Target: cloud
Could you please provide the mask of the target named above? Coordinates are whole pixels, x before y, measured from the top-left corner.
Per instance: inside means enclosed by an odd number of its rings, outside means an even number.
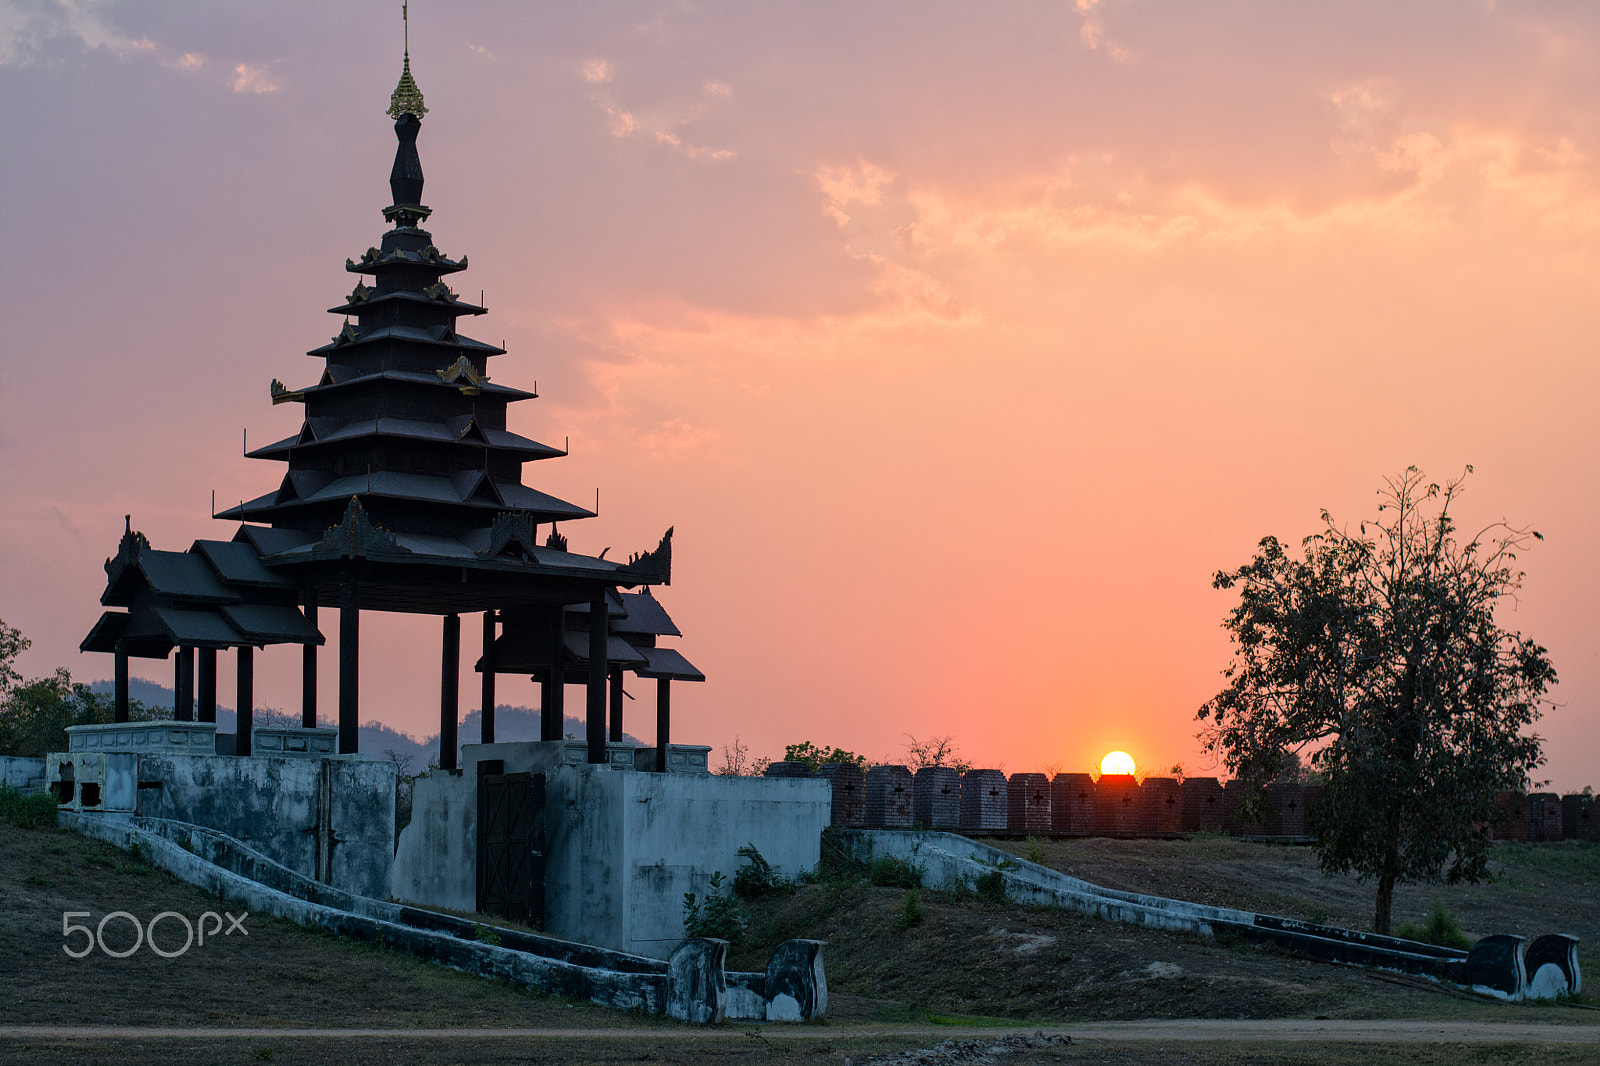
[[[684,136],[682,130],[704,114],[709,107],[732,96],[732,88],[725,83],[713,81],[702,84],[698,98],[685,103],[662,102],[642,108],[623,106],[605,86],[612,81],[613,72],[610,62],[593,58],[582,65],[579,71],[586,82],[601,87],[592,98],[609,119],[608,132],[619,139],[636,139],[670,148],[692,159],[729,160],[738,155],[734,149],[695,143]]]
[[[827,200],[822,210],[842,226],[850,222],[850,215],[843,209],[857,203],[867,206],[876,206],[881,202],[885,188],[897,179],[895,173],[875,164],[862,160],[853,165],[837,166],[820,165],[813,175]]]
[[[1085,45],[1094,51],[1103,51],[1116,62],[1126,62],[1131,54],[1127,48],[1106,38],[1099,11],[1102,0],[1076,0],[1075,7],[1081,18],[1079,36]]]
[[[273,77],[266,66],[246,63],[240,63],[234,67],[234,77],[230,84],[233,93],[247,93],[264,94],[278,91],[281,86]]]
[[[38,3],[27,5],[12,3],[0,4],[0,64],[26,64],[32,60],[33,54],[54,41],[76,40],[85,48],[106,51],[118,56],[155,52],[156,45],[146,37],[132,38],[115,33],[93,9],[101,5],[85,0],[58,0],[54,3]]]
[[[480,59],[487,62],[496,62],[500,57],[483,46],[468,42],[464,45],[468,50]]]

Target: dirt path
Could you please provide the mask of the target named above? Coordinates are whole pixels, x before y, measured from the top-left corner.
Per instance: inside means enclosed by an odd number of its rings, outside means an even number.
[[[723,1028],[642,1029],[522,1029],[192,1028],[29,1026],[0,1026],[0,1040],[306,1040],[434,1040],[459,1042],[512,1039],[578,1039],[586,1041],[711,1041],[716,1039],[819,1042],[868,1039],[945,1041],[1005,1037],[1015,1030],[987,1028],[872,1026],[841,1028],[806,1026],[782,1027],[732,1023]],[[1087,1025],[1027,1027],[1024,1032],[1071,1036],[1074,1041],[1413,1043],[1557,1043],[1600,1044],[1600,1025],[1396,1020],[1159,1020]]]

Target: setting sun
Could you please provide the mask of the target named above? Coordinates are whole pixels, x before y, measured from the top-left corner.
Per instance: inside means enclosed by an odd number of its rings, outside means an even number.
[[[1135,764],[1133,758],[1125,752],[1119,751],[1114,751],[1107,754],[1102,761],[1100,767],[1102,774],[1133,774],[1135,770]]]

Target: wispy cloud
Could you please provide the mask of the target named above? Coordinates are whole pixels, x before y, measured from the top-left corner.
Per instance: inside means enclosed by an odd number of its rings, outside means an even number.
[[[885,188],[897,178],[895,173],[875,164],[863,160],[851,165],[837,166],[822,165],[814,172],[814,177],[827,200],[823,207],[823,211],[842,226],[850,222],[850,216],[844,209],[858,203],[867,206],[875,206],[881,202]]]
[[[1127,48],[1111,40],[1105,36],[1100,10],[1103,0],[1075,0],[1075,8],[1081,19],[1079,34],[1080,40],[1093,51],[1102,51],[1116,62],[1126,62],[1131,54]]]
[[[234,67],[234,76],[229,85],[234,93],[247,93],[262,94],[277,92],[282,87],[265,65],[241,63]]]
[[[738,155],[734,149],[697,143],[686,136],[684,130],[709,109],[731,97],[733,90],[727,83],[712,81],[703,83],[697,97],[687,102],[662,101],[642,108],[622,105],[610,87],[615,75],[614,67],[607,59],[593,58],[580,65],[580,74],[586,82],[597,87],[592,99],[609,118],[608,131],[618,139],[633,139],[670,148],[690,158],[726,161]]]

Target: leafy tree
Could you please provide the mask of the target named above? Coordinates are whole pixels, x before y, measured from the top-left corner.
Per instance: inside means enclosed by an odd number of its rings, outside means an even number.
[[[12,686],[0,700],[0,755],[35,757],[68,749],[67,726],[110,722],[114,720],[114,705],[111,695],[91,691],[88,685],[74,682],[66,668],[58,668],[53,675]],[[135,700],[130,700],[130,719],[138,721],[155,719],[163,715]]]
[[[1394,885],[1414,881],[1478,881],[1485,875],[1489,827],[1500,816],[1491,799],[1496,791],[1525,788],[1529,773],[1543,762],[1539,738],[1525,732],[1538,717],[1557,676],[1543,647],[1496,624],[1495,609],[1521,588],[1516,554],[1540,533],[1498,522],[1460,544],[1451,512],[1463,479],[1439,487],[1412,466],[1381,489],[1378,518],[1352,533],[1323,512],[1323,530],[1304,539],[1298,557],[1270,536],[1249,564],[1215,574],[1214,587],[1239,590],[1240,601],[1223,624],[1235,646],[1224,689],[1199,710],[1205,750],[1221,754],[1230,772],[1259,787],[1293,765],[1292,757],[1307,750],[1324,787],[1312,818],[1322,870],[1377,881],[1373,929],[1388,934]]]
[[[0,701],[5,700],[14,687],[22,680],[15,667],[15,659],[31,646],[31,641],[22,634],[17,628],[9,626],[0,619]]]
[[[785,749],[785,761],[806,763],[814,770],[823,763],[836,762],[852,762],[865,769],[866,757],[835,747],[816,746],[809,741],[803,741],[799,743],[787,745]]]

